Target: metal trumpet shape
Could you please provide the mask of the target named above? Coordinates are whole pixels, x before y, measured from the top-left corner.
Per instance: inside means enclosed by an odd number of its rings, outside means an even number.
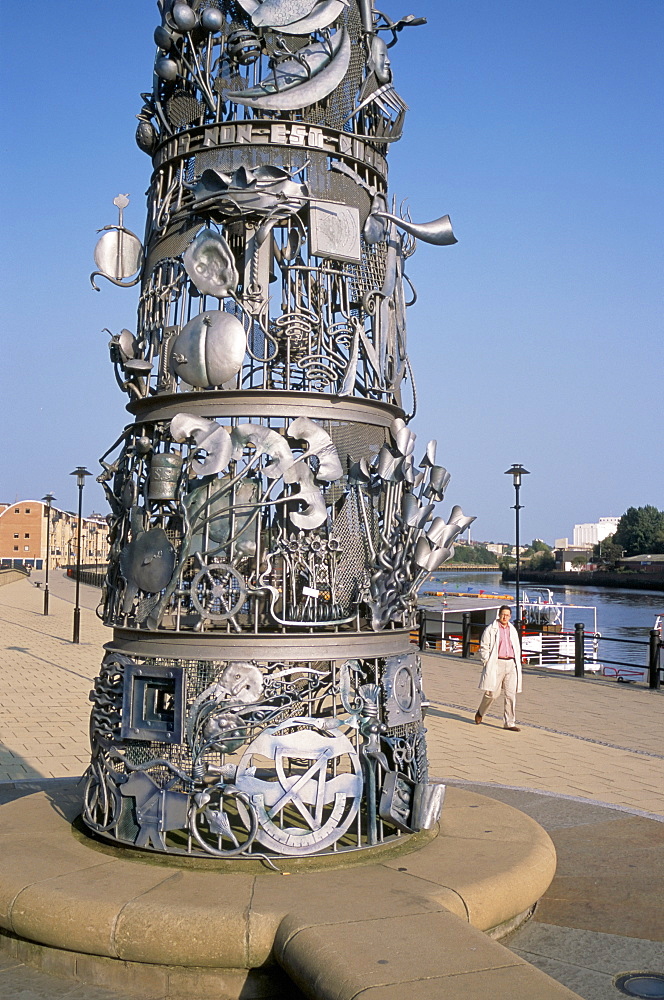
[[[450,216],[445,215],[431,222],[419,224],[406,220],[387,212],[375,211],[374,216],[380,219],[384,219],[392,222],[400,229],[425,243],[440,246],[454,245],[458,242],[453,232]]]

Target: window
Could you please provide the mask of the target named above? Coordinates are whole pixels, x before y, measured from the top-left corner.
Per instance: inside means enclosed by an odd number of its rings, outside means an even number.
[[[29,533],[25,533],[24,537],[27,539],[31,536],[30,535]]]
[[[31,511],[31,509],[26,507],[24,513],[29,514]]]
[[[14,512],[15,514],[19,514],[20,512],[20,508],[16,508]]]
[[[20,538],[19,537],[19,533],[14,533],[13,537],[16,539]]]
[[[13,548],[14,551],[19,551],[19,546],[17,545],[16,544]]]
[[[31,548],[27,545],[24,546],[24,551],[29,551],[29,548]]]

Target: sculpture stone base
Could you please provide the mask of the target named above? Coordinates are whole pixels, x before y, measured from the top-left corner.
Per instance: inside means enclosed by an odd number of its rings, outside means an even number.
[[[476,930],[509,929],[526,915],[551,882],[555,869],[555,851],[547,834],[534,821],[503,803],[452,787],[438,835],[404,838],[406,849],[325,859],[287,859],[279,871],[239,861],[213,865],[102,845],[76,829],[81,797],[73,779],[0,807],[0,847],[4,861],[0,878],[0,949],[56,975],[154,997],[172,997],[208,994],[222,998],[297,997],[291,979],[310,996],[324,995],[312,982],[341,975],[331,969],[324,949],[306,943],[319,927],[355,939],[378,934],[388,958],[407,938],[409,951],[386,965],[349,960],[347,974],[372,983],[405,981],[414,960],[444,967],[464,936],[473,936],[472,951],[499,948]],[[505,958],[482,958],[500,968]]]

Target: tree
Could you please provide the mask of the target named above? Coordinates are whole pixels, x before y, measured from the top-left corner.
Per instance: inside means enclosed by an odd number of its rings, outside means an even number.
[[[455,553],[451,561],[453,563],[464,563],[482,565],[498,565],[498,560],[496,555],[480,545],[455,545]]]
[[[547,545],[545,548],[535,551],[529,561],[529,568],[534,570],[545,571],[551,570],[555,568],[555,558],[551,550]]]
[[[593,560],[604,568],[613,569],[617,560],[623,555],[623,548],[615,542],[615,535],[610,535],[593,547]]]
[[[551,547],[540,539],[533,539],[531,545],[522,553],[521,558],[529,569],[545,571],[555,568],[555,559]]]
[[[621,518],[613,538],[614,542],[623,549],[626,556],[645,554],[664,553],[664,513],[651,505],[637,508],[630,507]]]
[[[577,568],[581,568],[582,566],[586,565],[587,561],[586,557],[582,555],[576,555],[572,560],[572,566]]]
[[[522,553],[522,559],[530,559],[534,554],[542,552],[545,553],[552,553],[552,548],[540,539],[533,539],[530,545]]]

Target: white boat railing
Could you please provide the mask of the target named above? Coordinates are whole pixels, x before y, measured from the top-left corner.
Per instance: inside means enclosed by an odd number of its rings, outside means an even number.
[[[568,632],[534,632],[526,629],[522,638],[522,658],[531,666],[537,666],[556,669],[564,671],[573,671],[575,664],[575,634]],[[584,660],[587,671],[596,672],[602,668],[598,660],[599,634],[584,636]]]

